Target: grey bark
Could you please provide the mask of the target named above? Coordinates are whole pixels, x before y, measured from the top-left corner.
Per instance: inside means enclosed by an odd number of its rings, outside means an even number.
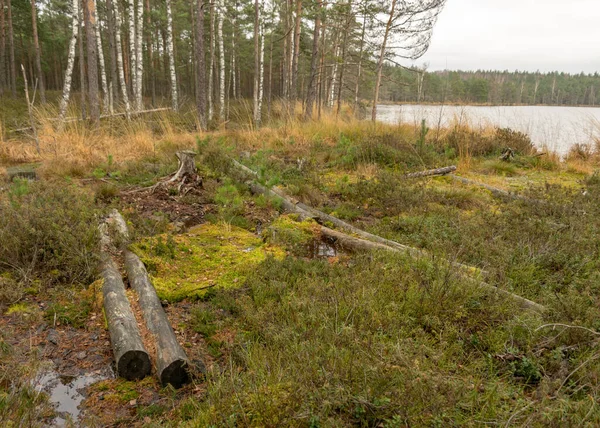
[[[129,304],[122,278],[113,260],[105,253],[102,268],[102,275],[104,279],[103,291],[104,303],[104,310],[116,363],[116,370],[118,375],[129,380],[142,379],[151,372],[151,364],[149,356],[143,344],[136,320]]]
[[[97,44],[94,27],[95,27],[96,18],[95,1],[93,0],[83,0],[85,7],[85,22],[87,46],[88,77],[90,118],[93,124],[99,123],[100,113],[98,82]]]
[[[177,388],[189,382],[190,378],[188,371],[188,358],[177,339],[146,270],[138,256],[129,251],[125,251],[125,265],[129,281],[133,289],[137,292],[139,303],[146,326],[156,342],[156,363],[158,376],[163,386],[170,384]]]
[[[11,89],[12,94],[13,98],[17,98],[16,83],[16,67],[15,56],[14,33],[12,17],[12,11],[11,0],[7,0],[7,12],[9,48],[9,70]]]
[[[72,81],[72,77],[75,59],[75,51],[77,40],[79,17],[79,0],[72,0],[72,34],[69,45],[67,68],[65,74],[63,92],[59,107],[59,121],[62,123],[64,119],[71,92]]]
[[[313,35],[313,43],[311,59],[311,66],[310,77],[305,107],[305,112],[304,116],[306,121],[312,119],[313,106],[316,99],[317,91],[317,78],[318,70],[317,66],[319,54],[319,41],[321,21],[321,14],[322,0],[318,0]]]
[[[196,30],[196,43],[195,47],[196,53],[196,107],[201,129],[206,131],[207,127],[206,106],[206,70],[204,44],[204,0],[197,0],[197,15],[195,32]]]
[[[32,18],[32,33],[34,45],[36,74],[37,76],[40,95],[40,100],[42,104],[46,103],[45,85],[44,78],[41,65],[41,55],[38,35],[37,22],[37,12],[35,2],[37,0],[31,0]]]

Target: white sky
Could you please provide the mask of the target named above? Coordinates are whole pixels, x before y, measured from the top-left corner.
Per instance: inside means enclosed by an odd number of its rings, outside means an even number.
[[[416,64],[429,63],[429,70],[457,69],[468,70],[484,69],[540,71],[545,72],[558,70],[572,73],[600,71],[600,0],[448,0],[445,7],[438,19],[429,50]]]

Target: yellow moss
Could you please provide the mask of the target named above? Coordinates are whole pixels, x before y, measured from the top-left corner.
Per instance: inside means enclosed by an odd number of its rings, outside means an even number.
[[[34,312],[36,310],[32,306],[26,303],[22,302],[18,303],[16,303],[12,305],[7,309],[6,314],[6,315],[19,314],[30,314]]]
[[[269,255],[282,258],[284,253],[281,249],[265,245],[260,238],[243,229],[225,224],[204,224],[189,230],[186,234],[174,236],[164,234],[157,237],[146,238],[132,246],[133,251],[138,254],[147,267],[159,297],[169,301],[177,301],[189,297],[201,297],[211,285],[225,288],[241,286],[248,274]]]
[[[290,250],[296,254],[302,255],[310,251],[314,242],[320,238],[320,227],[315,221],[310,219],[299,221],[297,215],[292,214],[290,215],[282,215],[278,217],[264,233],[269,242],[282,246]]]

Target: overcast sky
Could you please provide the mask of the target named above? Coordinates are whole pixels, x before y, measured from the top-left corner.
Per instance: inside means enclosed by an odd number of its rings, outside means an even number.
[[[545,72],[557,70],[573,73],[600,71],[600,0],[449,0],[437,21],[429,51],[416,64],[429,63],[429,70],[455,69],[470,70],[485,69],[541,71]]]

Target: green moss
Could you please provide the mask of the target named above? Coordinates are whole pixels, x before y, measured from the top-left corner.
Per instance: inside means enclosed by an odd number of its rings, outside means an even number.
[[[320,229],[318,224],[312,220],[308,220],[300,221],[297,216],[292,214],[279,216],[264,233],[268,241],[284,247],[296,255],[305,255],[312,251],[314,242],[320,238]]]
[[[219,224],[206,224],[190,229],[188,233],[176,236],[161,235],[144,239],[131,247],[137,253],[148,268],[159,297],[169,301],[177,301],[187,298],[201,298],[212,285],[225,288],[240,286],[250,272],[270,255],[280,257],[284,255],[280,249],[265,245],[260,238],[243,229],[223,223]],[[169,251],[163,251],[166,244]]]

